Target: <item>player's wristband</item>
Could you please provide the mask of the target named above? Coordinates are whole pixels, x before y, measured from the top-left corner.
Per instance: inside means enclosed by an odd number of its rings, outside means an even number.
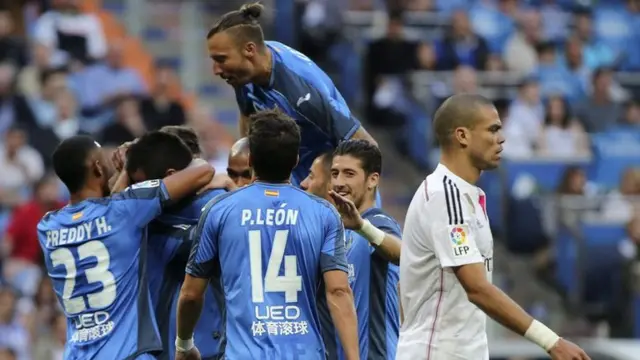
[[[193,338],[187,339],[189,340],[184,340],[178,337],[177,336],[175,342],[176,350],[179,352],[187,352],[194,348],[194,343]]]
[[[369,242],[376,246],[380,246],[384,240],[385,235],[384,231],[380,230],[370,223],[370,221],[365,219],[361,228],[356,232],[366,238]]]
[[[558,335],[546,326],[538,321],[534,319],[530,326],[524,335],[524,337],[533,342],[544,349],[548,352],[556,345],[560,338]]]

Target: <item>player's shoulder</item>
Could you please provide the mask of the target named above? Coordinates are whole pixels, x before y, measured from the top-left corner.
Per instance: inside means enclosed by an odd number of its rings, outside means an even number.
[[[293,91],[298,90],[303,91],[307,88],[312,87],[316,89],[320,94],[327,94],[333,86],[334,87],[333,83],[325,72],[314,62],[305,55],[298,51],[288,46],[278,42],[272,41],[267,41],[267,44],[274,54],[275,63],[274,78],[274,88],[286,94],[289,90]]]
[[[291,186],[291,188],[297,196],[299,198],[304,202],[300,205],[306,205],[311,206],[314,211],[323,213],[329,216],[334,216],[338,218],[340,217],[335,207],[330,202],[325,199],[313,194],[311,194],[297,187]]]
[[[448,172],[437,169],[434,172],[427,176],[421,185],[419,191],[423,192],[428,203],[434,203],[437,205],[442,202],[449,201],[459,201],[460,197],[470,192],[470,185],[461,180],[456,176]]]
[[[362,213],[362,218],[365,219],[372,221],[377,220],[387,221],[398,224],[397,223],[397,221],[390,215],[382,209],[378,207],[374,207],[369,209]]]

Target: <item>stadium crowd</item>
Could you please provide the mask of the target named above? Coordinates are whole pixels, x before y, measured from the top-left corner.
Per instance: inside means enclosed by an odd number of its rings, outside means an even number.
[[[504,157],[516,160],[538,158],[572,161],[594,158],[593,135],[620,130],[628,134],[640,134],[640,91],[616,73],[640,71],[640,0],[607,1],[605,6],[576,6],[572,0],[530,0],[526,6],[515,0],[406,0],[393,5],[361,0],[351,2],[352,10],[386,9],[388,20],[384,36],[368,43],[359,60],[364,87],[350,92],[344,77],[337,80],[355,100],[362,94],[367,122],[396,131],[404,140],[396,151],[406,152],[419,168],[429,165],[427,149],[434,143],[427,130],[434,110],[448,95],[466,92],[484,93],[500,105],[506,139]],[[123,64],[122,45],[117,41],[108,43],[96,16],[81,13],[73,1],[33,1],[16,10],[9,0],[0,10],[0,197],[0,360],[61,360],[65,339],[65,320],[48,278],[42,274],[42,258],[35,227],[45,212],[64,206],[68,193],[51,173],[51,154],[60,141],[78,134],[92,134],[105,146],[114,147],[164,126],[188,124],[195,128],[201,139],[205,156],[218,170],[225,169],[229,149],[223,148],[208,116],[188,111],[169,91],[177,79],[174,68],[159,61],[152,84],[145,83],[139,73]],[[567,168],[556,193],[580,196],[580,204],[562,206],[560,218],[569,223],[587,210],[590,216],[626,224],[627,233],[618,245],[624,258],[636,260],[640,233],[640,159],[635,167],[627,167],[617,186],[604,186],[590,180],[583,166]],[[314,11],[331,19],[331,11],[343,11],[339,2],[310,0],[301,4],[303,35],[299,50],[340,73],[348,63],[335,64],[322,49],[336,48],[335,54],[344,54],[345,23],[334,24],[314,16]],[[513,251],[538,253],[541,273],[551,268],[548,233],[538,231],[531,241],[522,240],[509,246]],[[437,26],[441,31],[425,36],[402,15],[407,12],[441,12],[448,21]],[[429,87],[429,97],[417,99],[406,79],[416,70],[438,72]],[[489,75],[506,72],[519,75],[516,92],[495,86]],[[329,6],[326,12],[319,12],[317,6]],[[632,334],[624,325],[621,335]],[[553,227],[540,218],[545,228]]]

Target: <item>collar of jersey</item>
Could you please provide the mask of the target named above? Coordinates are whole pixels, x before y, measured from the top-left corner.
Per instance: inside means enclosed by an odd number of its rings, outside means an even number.
[[[268,47],[271,53],[271,70],[268,88],[273,88],[275,76],[275,70],[276,62],[279,60],[275,57],[278,57],[277,51],[274,50],[272,45],[267,43],[267,47]]]
[[[439,163],[436,168],[434,172],[437,172],[442,174],[445,175],[453,180],[455,184],[459,186],[473,189],[477,189],[477,186],[471,184],[455,174],[451,171],[444,165],[440,163]]]

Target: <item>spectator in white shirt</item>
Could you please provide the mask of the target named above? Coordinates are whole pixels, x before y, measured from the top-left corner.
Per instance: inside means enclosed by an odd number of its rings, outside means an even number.
[[[95,15],[82,13],[79,7],[80,0],[53,0],[53,9],[43,14],[36,22],[34,36],[35,40],[55,50],[52,59],[52,66],[66,65],[71,59],[82,61],[99,59],[105,56],[107,49],[107,43],[101,23]]]
[[[25,131],[18,127],[12,127],[6,134],[3,146],[0,147],[0,182],[0,202],[4,205],[11,206],[15,205],[23,200],[23,196],[22,190],[30,187],[43,176],[44,172],[43,160],[37,151],[31,147],[27,145],[27,137]]]
[[[619,188],[607,195],[603,204],[601,212],[603,219],[609,221],[619,223],[625,223],[631,220],[635,212],[640,209],[640,168],[628,168],[623,174]]]
[[[538,145],[538,151],[541,156],[557,158],[588,157],[590,153],[589,143],[587,134],[582,126],[571,114],[568,103],[563,97],[557,96],[552,96],[547,100],[545,123],[542,130]]]
[[[538,140],[542,125],[544,121],[544,106],[540,97],[540,91],[538,82],[532,78],[528,78],[520,86],[518,94],[516,98],[510,105],[504,127],[505,137],[510,140],[504,144],[504,155],[508,158],[526,158],[531,157],[534,153],[534,148]]]

